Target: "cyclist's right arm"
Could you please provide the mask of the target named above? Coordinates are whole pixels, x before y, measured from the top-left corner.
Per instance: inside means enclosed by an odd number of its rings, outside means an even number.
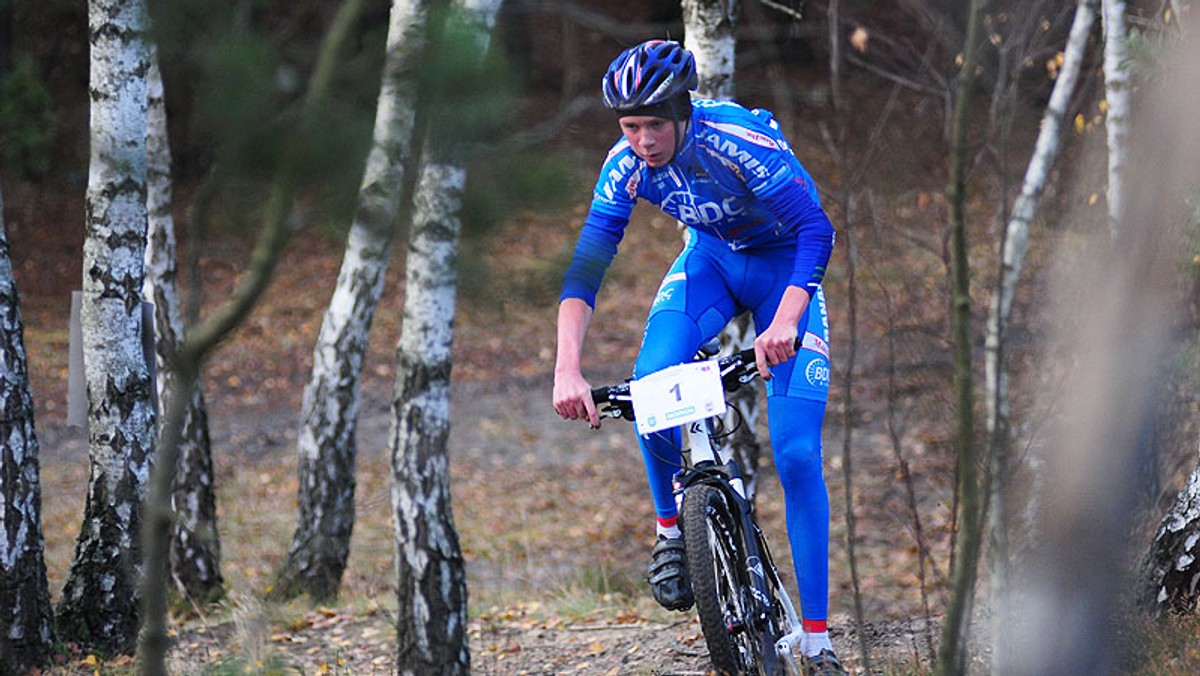
[[[557,351],[554,378],[553,403],[555,411],[564,419],[587,419],[593,428],[599,427],[600,421],[591,392],[591,387],[582,374],[581,363],[583,344],[593,311],[590,305],[582,299],[567,297],[560,302],[557,321]]]
[[[594,427],[599,427],[600,419],[591,395],[591,388],[582,374],[581,361],[584,341],[601,281],[616,254],[635,201],[636,189],[640,182],[632,179],[641,166],[623,136],[610,151],[601,170],[593,194],[593,200],[574,250],[572,261],[565,273],[557,320],[557,351],[554,381],[553,401],[556,412],[565,419],[586,419]]]

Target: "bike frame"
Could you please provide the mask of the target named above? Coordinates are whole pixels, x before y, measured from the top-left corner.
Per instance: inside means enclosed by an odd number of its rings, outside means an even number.
[[[681,506],[689,487],[701,484],[713,485],[724,493],[729,504],[733,506],[743,534],[743,542],[733,544],[745,548],[745,576],[753,593],[754,604],[752,621],[763,621],[772,610],[767,575],[771,577],[785,611],[787,623],[786,633],[770,646],[761,646],[764,656],[771,650],[787,665],[791,673],[800,673],[792,648],[803,636],[800,618],[767,548],[764,536],[753,516],[753,506],[747,497],[739,466],[729,449],[723,449],[716,441],[716,416],[688,424],[686,428],[687,448],[683,450],[684,468],[677,476],[676,501]]]
[[[799,615],[771,557],[763,534],[753,516],[753,506],[746,495],[740,468],[730,451],[721,448],[718,436],[719,415],[687,424],[684,430],[687,440],[680,450],[684,466],[676,476],[675,499],[680,508],[690,488],[699,485],[710,485],[721,491],[734,511],[743,535],[742,542],[733,542],[734,546],[744,549],[745,570],[741,572],[750,583],[754,606],[751,621],[765,621],[771,611],[769,583],[773,583],[786,616],[787,632],[771,645],[761,646],[760,651],[764,660],[772,652],[794,674],[801,673],[793,651],[804,634]],[[721,378],[726,391],[732,391],[758,377],[752,349],[718,359]],[[592,394],[594,402],[608,406],[601,413],[603,417],[635,419],[628,381],[624,384],[594,389]],[[707,345],[701,350],[700,358],[712,358],[717,350]]]

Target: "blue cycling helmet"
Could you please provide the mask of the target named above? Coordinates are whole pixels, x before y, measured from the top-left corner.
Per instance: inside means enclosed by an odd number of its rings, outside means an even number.
[[[602,93],[605,106],[617,112],[618,116],[648,115],[676,120],[688,119],[691,113],[690,91],[699,86],[695,60],[691,52],[683,48],[678,42],[662,40],[650,40],[625,50],[611,63],[602,81]]]

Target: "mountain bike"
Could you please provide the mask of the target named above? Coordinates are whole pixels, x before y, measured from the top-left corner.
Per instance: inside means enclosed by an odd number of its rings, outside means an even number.
[[[754,507],[746,495],[739,466],[728,451],[722,451],[720,441],[728,433],[719,410],[686,423],[687,448],[681,449],[681,468],[673,480],[694,600],[712,663],[717,673],[744,674],[800,673],[792,648],[803,635],[799,618],[772,558],[762,530],[756,522]],[[716,341],[702,348],[693,364],[715,365],[723,398],[758,376],[753,348],[716,359]],[[637,422],[634,403],[638,380],[594,389],[591,394],[601,416]],[[681,399],[680,385],[667,380],[662,386]]]

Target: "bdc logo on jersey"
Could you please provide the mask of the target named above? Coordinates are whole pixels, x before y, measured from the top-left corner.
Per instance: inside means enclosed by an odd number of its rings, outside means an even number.
[[[805,376],[809,384],[816,387],[829,387],[830,383],[830,368],[826,360],[818,357],[810,360],[805,368]]]
[[[738,215],[746,211],[734,197],[727,198],[722,201],[702,202],[695,200],[695,196],[686,191],[676,191],[667,195],[660,207],[666,212],[676,216],[678,220],[689,226],[705,225],[717,222],[725,218]]]

